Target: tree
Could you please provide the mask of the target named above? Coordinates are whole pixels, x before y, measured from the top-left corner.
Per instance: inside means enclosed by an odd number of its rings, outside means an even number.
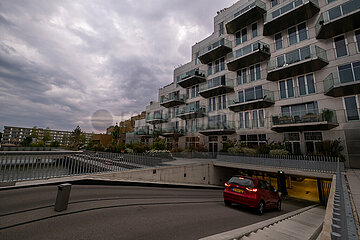
[[[115,125],[113,130],[112,133],[113,142],[117,145],[120,137],[120,129],[118,125],[117,126],[117,122],[116,125]]]
[[[2,138],[3,133],[1,131],[0,133],[0,141]]]
[[[77,151],[80,144],[82,132],[81,128],[78,126],[77,126],[72,133],[72,140],[71,138],[73,146],[76,149]]]
[[[50,130],[48,126],[44,132],[43,139],[43,140],[45,143],[50,141],[51,139]]]
[[[32,138],[33,137],[29,136],[27,137],[22,141],[21,145],[24,147],[29,147],[32,142]]]

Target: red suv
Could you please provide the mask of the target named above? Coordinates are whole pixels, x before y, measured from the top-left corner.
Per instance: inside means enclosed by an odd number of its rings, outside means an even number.
[[[281,200],[276,190],[269,183],[265,181],[260,179],[242,176],[233,176],[229,181],[225,183],[225,189],[223,194],[224,198],[224,202],[226,206],[231,206],[232,203],[237,203],[251,207],[256,208],[259,214],[263,214],[264,209],[269,209],[274,208],[281,212]]]

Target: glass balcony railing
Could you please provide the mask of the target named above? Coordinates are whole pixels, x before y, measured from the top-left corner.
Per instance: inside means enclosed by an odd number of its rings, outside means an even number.
[[[322,122],[334,123],[336,125],[337,121],[336,111],[328,109],[324,109],[320,112],[315,110],[307,110],[295,112],[288,113],[284,113],[280,115],[276,116],[272,116],[272,121],[274,126],[278,125],[297,124],[309,123]]]
[[[228,130],[235,130],[235,121],[219,121],[217,122],[211,122],[207,124],[200,126],[200,131],[213,130],[223,130],[221,129]]]
[[[271,91],[263,89],[260,89],[256,90],[256,89],[252,91],[245,91],[245,93],[243,94],[238,94],[231,96],[228,97],[228,102],[229,106],[233,105],[244,104],[251,102],[255,100],[259,100],[271,102],[275,102],[274,97],[274,93]]]
[[[135,135],[151,135],[152,133],[152,131],[148,128],[138,128],[136,129],[135,130]]]
[[[266,59],[270,56],[270,46],[260,41],[257,41],[237,50],[228,54],[226,58],[227,60],[228,69],[231,71],[237,70],[237,69],[252,65],[256,63],[260,62]],[[259,55],[261,53],[265,53],[264,56]],[[255,53],[259,53],[259,54],[255,54]]]
[[[238,30],[248,25],[261,18],[266,11],[266,4],[263,2],[259,0],[254,0],[244,4],[227,15],[225,19],[225,23],[227,30],[227,34],[232,34]]]
[[[205,106],[201,106],[195,107],[197,106],[189,106],[191,105],[180,108],[179,109],[177,113],[177,115],[181,115],[195,113],[204,113],[206,112],[206,108]]]
[[[291,12],[294,9],[302,5],[306,4],[310,2],[314,4],[314,5],[318,7],[318,1],[316,0],[293,0],[291,1],[285,1],[277,6],[276,6],[270,11],[265,15],[265,23],[272,21],[272,20],[280,17],[287,13]]]
[[[185,129],[186,128],[182,127],[168,126],[170,127],[162,128],[160,132],[161,132],[162,135],[179,134],[181,135],[185,133]]]
[[[160,101],[160,105],[161,104],[172,101],[185,101],[187,99],[185,94],[171,94],[161,97]]]
[[[229,87],[233,88],[234,86],[234,80],[232,79],[227,78],[224,76],[220,76],[218,77],[217,77],[207,81],[207,82],[200,85],[199,88],[199,92],[205,91],[210,89],[222,86]]]
[[[354,29],[354,24],[350,23],[354,21],[357,22],[359,21],[359,15],[355,16],[349,19],[344,19],[344,17],[351,17],[352,14],[360,9],[360,0],[351,0],[346,2],[332,8],[327,11],[323,12],[320,16],[315,26],[317,38],[329,38]],[[341,19],[345,20],[338,23],[340,24],[334,24],[333,26],[329,26],[325,27],[327,25],[332,22],[336,22]]]
[[[222,38],[221,39],[211,44],[206,47],[202,48],[199,52],[199,57],[203,56],[204,55],[221,46],[223,46],[231,49],[232,47],[232,42],[226,39]]]
[[[359,87],[354,87],[360,85],[360,62],[355,62],[352,67],[351,64],[343,65],[341,70],[337,72],[330,73],[325,79],[323,83],[324,85],[324,91],[326,95],[337,97],[349,95],[359,94]]]
[[[201,77],[206,78],[206,72],[202,70],[197,69],[193,69],[195,70],[192,70],[179,76],[178,75],[177,81],[178,83],[190,78],[195,77]]]
[[[150,114],[152,115],[148,115],[146,118],[146,122],[153,122],[155,121],[164,122],[168,120],[168,116],[164,114],[163,115],[159,114]]]

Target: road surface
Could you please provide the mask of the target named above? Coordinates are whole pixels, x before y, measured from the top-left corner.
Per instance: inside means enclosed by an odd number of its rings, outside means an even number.
[[[283,214],[309,205],[310,203],[292,200],[284,201],[282,212],[268,211],[262,216],[258,216],[254,211],[236,206],[225,208],[222,197],[222,190],[202,189],[146,187],[127,186],[78,185],[72,185],[69,207],[66,211],[57,213],[53,209],[57,191],[57,186],[46,186],[0,191],[0,239],[7,240],[34,239],[38,240],[59,239],[73,240],[88,239],[144,239],[148,240],[175,239],[196,239],[245,226]]]

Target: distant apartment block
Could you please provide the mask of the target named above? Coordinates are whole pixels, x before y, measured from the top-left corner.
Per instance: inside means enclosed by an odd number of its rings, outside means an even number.
[[[169,147],[178,147],[182,149],[204,145],[211,152],[220,151],[227,140],[236,139],[254,148],[268,142],[284,142],[288,150],[295,154],[308,154],[316,152],[321,141],[340,139],[345,148],[343,152],[349,160],[347,164],[360,168],[360,7],[359,0],[292,0],[280,1],[240,0],[230,7],[219,11],[214,20],[214,32],[208,37],[192,46],[192,57],[191,61],[175,69],[172,83],[159,89],[158,100],[146,107],[146,120],[137,122],[135,132],[143,142],[152,142],[152,133],[156,132],[167,139]]]
[[[48,142],[53,142],[57,141],[58,142],[62,145],[67,145],[71,144],[71,140],[72,132],[70,131],[64,131],[54,130],[48,129],[36,128],[36,130],[32,128],[18,127],[8,126],[4,126],[4,131],[1,143],[4,144],[11,144],[20,145],[22,141],[33,133],[33,130],[35,130],[38,137],[38,140],[42,140],[46,131],[49,131],[50,137],[50,141]],[[87,141],[91,138],[92,134],[93,133],[85,133]]]

